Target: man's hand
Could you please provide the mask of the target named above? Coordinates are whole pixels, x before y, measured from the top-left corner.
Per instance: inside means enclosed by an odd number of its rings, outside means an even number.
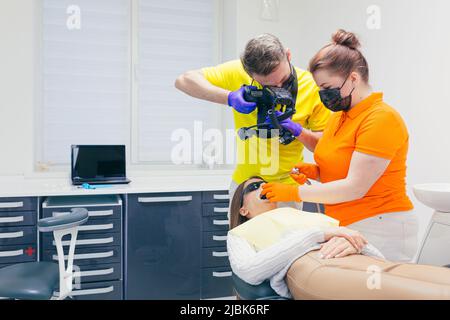
[[[333,237],[328,241],[321,246],[319,253],[324,259],[339,258],[358,253],[357,249],[346,239],[341,237]]]
[[[298,137],[302,132],[303,128],[300,124],[293,121],[289,118],[286,119],[280,122],[280,125],[285,129],[290,131],[294,136],[294,137]],[[270,128],[274,129],[273,125],[269,116],[267,116],[265,122],[271,124]],[[283,113],[279,111],[276,111],[276,117],[280,117]]]
[[[244,87],[246,86],[242,86],[241,88],[235,91],[230,92],[228,96],[228,105],[232,107],[238,112],[244,114],[248,114],[254,111],[257,107],[255,102],[249,102],[244,99]],[[253,88],[256,89],[256,87],[252,86],[248,86],[253,89]]]

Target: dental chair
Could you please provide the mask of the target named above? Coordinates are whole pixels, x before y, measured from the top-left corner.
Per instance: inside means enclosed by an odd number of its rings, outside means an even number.
[[[269,280],[267,280],[258,285],[252,285],[247,283],[241,279],[236,275],[232,272],[232,280],[235,291],[239,299],[244,300],[290,300],[280,296],[271,288]],[[305,202],[304,201],[302,211],[321,213],[325,211],[322,204],[310,203]]]
[[[233,273],[232,276],[233,285],[238,298],[241,300],[290,300],[280,296],[274,291],[270,285],[269,280],[267,280],[262,283],[258,285],[252,285],[245,282]]]
[[[4,298],[34,300],[59,300],[64,299],[72,293],[73,283],[73,264],[76,240],[79,226],[85,223],[88,219],[88,213],[87,209],[81,208],[73,208],[71,213],[54,217],[45,218],[38,221],[38,228],[40,232],[53,232],[57,249],[58,263],[41,261],[17,264],[0,269],[0,297]],[[67,234],[71,235],[69,251],[67,258],[67,269],[65,266],[65,257],[61,239]],[[59,294],[55,293],[59,285]]]

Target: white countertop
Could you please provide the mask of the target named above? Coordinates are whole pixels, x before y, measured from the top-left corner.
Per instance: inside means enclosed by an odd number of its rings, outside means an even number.
[[[174,175],[164,176],[128,177],[132,182],[126,185],[116,185],[112,187],[90,190],[83,189],[72,185],[69,178],[36,178],[14,177],[0,177],[0,197],[46,196],[77,195],[116,194],[145,193],[180,192],[212,191],[221,190],[228,190],[231,180],[231,174],[203,175]]]

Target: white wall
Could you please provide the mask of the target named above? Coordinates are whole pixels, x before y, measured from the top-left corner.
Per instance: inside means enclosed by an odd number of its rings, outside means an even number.
[[[33,109],[34,103],[35,51],[36,51],[34,34],[36,17],[34,8],[38,1],[30,0],[1,0],[0,5],[0,176],[9,175],[20,175],[32,170],[34,151],[34,116]]]
[[[279,36],[283,43],[293,51],[293,63],[306,69],[309,58],[329,40],[332,32],[341,27],[358,33],[371,68],[371,81],[375,89],[385,91],[385,99],[401,113],[407,123],[411,137],[408,165],[408,177],[409,187],[417,182],[450,182],[450,170],[447,164],[450,157],[450,128],[448,124],[450,117],[450,43],[449,39],[450,21],[448,17],[450,2],[443,0],[339,0],[279,0],[279,21],[266,21],[260,19],[262,0],[224,0],[223,61],[237,57],[251,37],[264,32],[269,32]],[[35,36],[36,13],[37,0],[1,0],[0,5],[0,169],[0,175],[19,175],[32,171],[34,155],[35,60],[37,40]],[[367,15],[366,8],[373,3],[381,8],[381,30],[370,30],[366,27]],[[422,218],[422,231],[430,214],[430,210],[419,204],[410,192]],[[232,126],[231,113],[226,111],[228,124]]]
[[[372,86],[377,90],[385,92],[385,100],[400,112],[409,128],[410,136],[410,148],[408,162],[408,191],[419,213],[422,234],[431,214],[431,210],[417,202],[411,190],[411,186],[417,183],[432,182],[450,182],[450,102],[450,20],[448,16],[450,9],[450,2],[443,0],[313,0],[279,0],[279,22],[265,21],[260,19],[262,0],[237,0],[237,26],[236,45],[239,53],[249,38],[264,32],[269,32],[279,36],[285,46],[291,48],[293,55],[293,63],[306,69],[309,60],[315,52],[329,41],[332,33],[340,27],[358,33],[370,66]],[[369,30],[366,23],[369,16],[366,11],[370,5],[378,5],[381,10],[381,30]]]

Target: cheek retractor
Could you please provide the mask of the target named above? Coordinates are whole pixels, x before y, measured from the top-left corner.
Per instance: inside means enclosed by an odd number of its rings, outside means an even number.
[[[267,200],[266,196],[265,195],[261,195],[262,190],[261,188],[257,190],[256,191],[255,193],[258,200]]]

